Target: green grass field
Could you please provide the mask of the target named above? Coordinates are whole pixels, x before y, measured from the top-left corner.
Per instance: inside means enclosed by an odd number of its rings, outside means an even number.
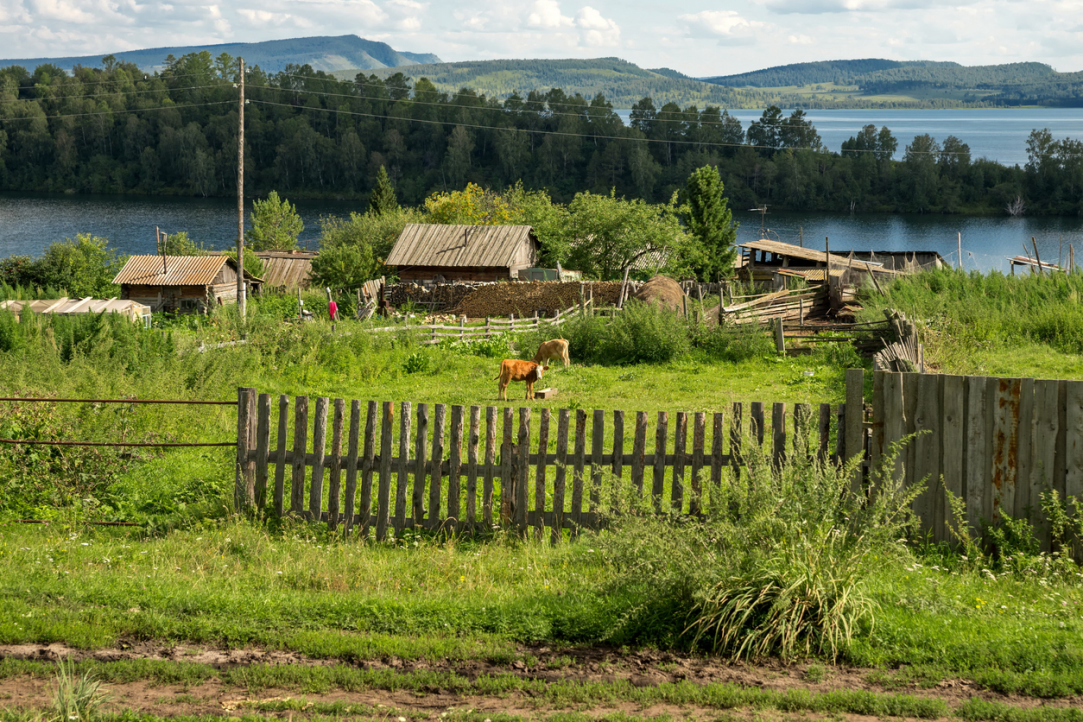
[[[496,532],[475,539],[410,532],[389,543],[360,542],[299,521],[263,522],[232,515],[232,449],[193,449],[133,455],[19,450],[0,448],[0,704],[4,719],[56,719],[64,677],[35,650],[51,643],[84,658],[71,674],[92,673],[113,697],[83,719],[229,716],[375,719],[445,717],[468,719],[712,719],[731,714],[801,719],[859,715],[988,720],[1076,720],[1070,701],[1083,695],[1083,574],[1070,559],[1035,552],[1023,542],[970,556],[907,537],[905,519],[882,523],[845,504],[846,477],[799,465],[725,481],[707,522],[614,516],[612,527],[554,547]],[[5,326],[0,318],[3,395],[232,399],[239,385],[277,394],[497,406],[495,378],[502,351],[422,346],[411,333],[363,334],[350,324],[285,326],[257,307],[247,344],[197,351],[200,344],[236,340],[236,322],[227,313],[203,323],[147,332],[106,325]],[[715,411],[735,401],[840,402],[849,354],[829,348],[804,358],[777,358],[763,340],[738,336],[684,348],[666,362],[578,363],[545,377],[561,396],[532,406],[637,411]],[[1078,291],[1076,278],[1008,281],[949,273],[898,281],[884,300],[868,299],[868,315],[889,303],[925,321],[930,360],[946,372],[994,368],[1018,375],[1077,375],[1077,313],[1064,305]],[[212,441],[232,439],[236,425],[233,408],[84,405],[38,407],[0,406],[2,437]],[[769,624],[793,625],[795,640],[817,639],[808,653],[772,646],[765,665],[688,633],[696,618],[725,618],[715,593],[726,585],[764,589],[797,583],[778,598],[776,611],[808,605],[829,624],[848,624],[836,656],[822,646],[823,627],[783,615]],[[774,611],[752,606],[737,628],[761,634]],[[125,519],[145,524],[137,529],[87,526],[86,519]],[[244,650],[253,656],[228,663],[199,661],[208,651],[227,656]],[[47,526],[16,523],[26,517],[48,519]],[[589,342],[583,331],[568,331],[577,345]],[[293,655],[288,665],[266,656]]]

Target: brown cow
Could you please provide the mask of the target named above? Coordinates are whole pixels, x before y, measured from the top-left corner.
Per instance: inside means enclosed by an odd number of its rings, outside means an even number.
[[[499,377],[499,390],[501,399],[507,402],[507,386],[512,381],[526,381],[526,399],[531,401],[534,397],[533,384],[542,378],[543,374],[550,367],[541,365],[532,361],[526,361],[507,359],[502,361]]]
[[[569,347],[569,341],[562,339],[554,339],[542,343],[533,359],[534,363],[542,363],[551,359],[556,358],[561,360],[565,368],[570,364],[570,360],[568,351]]]

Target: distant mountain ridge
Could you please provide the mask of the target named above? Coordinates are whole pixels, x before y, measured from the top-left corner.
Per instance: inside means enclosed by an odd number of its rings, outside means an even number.
[[[355,35],[321,36],[249,43],[231,43],[204,45],[161,47],[111,53],[119,61],[130,62],[147,71],[163,70],[168,54],[176,57],[205,50],[216,56],[224,52],[235,57],[243,57],[249,66],[259,65],[264,72],[273,73],[283,70],[287,64],[310,65],[313,69],[329,72],[346,69],[374,69],[436,63],[441,63],[440,58],[433,54],[398,51],[383,42],[366,40]],[[10,59],[0,60],[0,67],[19,65],[32,72],[38,65],[53,64],[69,72],[74,66],[99,67],[106,54],[52,58]]]

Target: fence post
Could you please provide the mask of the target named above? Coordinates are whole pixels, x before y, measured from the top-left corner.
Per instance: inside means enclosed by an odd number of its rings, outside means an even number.
[[[289,396],[281,393],[279,400],[277,451],[277,462],[275,472],[274,501],[275,516],[281,518],[284,512],[284,500],[285,460],[287,437],[287,430],[289,406]]]
[[[256,449],[254,498],[257,510],[262,510],[266,502],[266,497],[268,477],[268,463],[270,440],[270,425],[271,407],[269,394],[259,394],[256,435]]]
[[[309,400],[307,396],[300,396],[296,398],[294,417],[294,442],[292,460],[291,491],[290,496],[290,512],[299,515],[303,514],[304,498],[304,489],[306,473],[306,461]]]
[[[514,522],[517,534],[525,538],[527,533],[529,465],[530,441],[531,411],[529,407],[520,407],[519,412],[518,451],[514,501]]]
[[[241,387],[238,390],[237,444],[235,494],[235,510],[239,512],[246,510],[255,504],[255,464],[248,461],[248,451],[255,448],[256,418],[256,389]]]
[[[864,369],[848,369],[846,373],[846,419],[844,432],[846,461],[864,455],[862,439],[864,431],[864,402],[863,398],[864,382]],[[862,489],[863,475],[859,467],[851,479],[851,489],[855,494],[860,493]]]
[[[313,465],[312,482],[309,495],[309,509],[310,521],[320,522],[323,502],[323,484],[326,450],[326,431],[329,402],[329,397],[316,397],[313,443],[314,461]]]
[[[465,333],[464,329],[465,325],[465,320],[466,320],[465,316],[460,316],[459,321],[459,328],[460,332],[459,337],[460,341],[463,341],[465,337]]]

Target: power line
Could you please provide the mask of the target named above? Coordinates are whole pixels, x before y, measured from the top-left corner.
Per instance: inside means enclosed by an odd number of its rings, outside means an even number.
[[[208,73],[195,73],[175,74],[165,75],[160,73],[156,74],[143,73],[143,78],[127,78],[132,82],[148,82],[151,80],[169,80],[175,78],[202,76],[206,76]],[[82,85],[98,85],[123,82],[119,80],[85,81],[74,75],[66,75],[62,76],[65,81],[70,81],[77,82]],[[97,68],[89,68],[95,72],[106,72]],[[38,87],[38,86],[20,85],[20,88]],[[2,72],[8,68],[0,68],[0,75],[5,74]],[[55,87],[52,84],[43,87]],[[24,67],[22,66],[7,66],[10,67]],[[223,80],[223,82],[232,82],[228,81]]]

